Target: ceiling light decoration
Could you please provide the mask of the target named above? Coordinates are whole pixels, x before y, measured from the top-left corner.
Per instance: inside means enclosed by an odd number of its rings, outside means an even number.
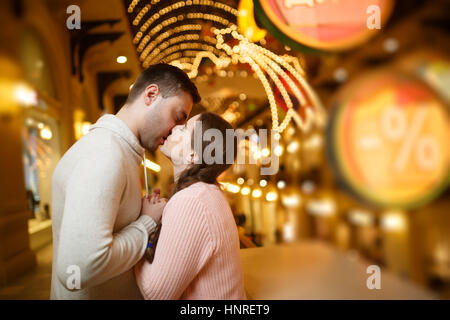
[[[236,31],[237,27],[235,25],[228,28],[214,30],[217,40],[216,48],[223,50],[228,54],[224,57],[218,57],[210,52],[199,52],[192,65],[186,64],[181,64],[176,61],[170,62],[174,65],[186,70],[191,78],[198,74],[198,68],[203,58],[208,58],[215,63],[218,69],[229,67],[230,63],[236,64],[239,63],[248,63],[261,81],[268,97],[272,115],[272,129],[280,133],[284,131],[292,118],[303,131],[309,131],[314,123],[322,127],[325,122],[325,115],[323,107],[314,92],[305,79],[303,70],[300,65],[295,57],[286,58],[286,56],[281,57],[266,49],[249,41],[242,35]],[[280,125],[279,123],[278,110],[273,88],[269,82],[272,81],[281,94],[284,101],[287,107],[287,113]],[[287,89],[290,89],[295,95],[303,109],[299,108],[295,109]],[[224,35],[230,35],[240,42],[232,47],[224,41]],[[297,61],[294,66],[289,63]]]
[[[254,13],[253,0],[240,0],[238,10],[238,21],[239,31],[247,37],[250,41],[256,42],[262,39],[267,35],[267,31],[259,28],[255,20]]]
[[[123,64],[127,62],[127,57],[125,56],[118,56],[116,60],[118,62],[116,63]]]
[[[251,19],[253,15],[246,9],[251,5],[250,1],[241,1],[239,9],[219,1],[201,0],[170,1],[150,0],[124,0],[139,59],[144,68],[159,62],[169,63],[184,70],[191,79],[199,76],[199,68],[204,60],[210,60],[215,66],[216,70],[221,72],[233,65],[242,64],[249,65],[254,74],[261,82],[268,98],[272,117],[272,129],[279,134],[285,130],[292,119],[303,131],[307,131],[314,125],[321,127],[325,124],[325,112],[319,100],[305,78],[305,73],[297,57],[286,55],[280,56],[251,41],[263,43],[265,31],[252,25]],[[279,108],[285,111],[284,119],[280,119]],[[229,113],[231,119],[237,115]],[[240,29],[236,26],[240,20]]]
[[[277,200],[278,198],[278,194],[276,192],[272,191],[271,191],[266,194],[266,200],[270,202],[273,202]]]
[[[53,134],[50,128],[49,127],[45,127],[40,130],[40,135],[42,139],[47,140],[51,140],[51,139],[53,136]]]
[[[250,194],[251,190],[249,187],[244,187],[241,189],[241,193],[242,195],[246,195]]]
[[[262,191],[259,189],[254,189],[252,192],[252,197],[255,198],[260,198],[262,194]]]

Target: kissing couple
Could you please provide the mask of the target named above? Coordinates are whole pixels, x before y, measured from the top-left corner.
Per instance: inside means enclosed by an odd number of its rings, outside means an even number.
[[[228,152],[236,153],[236,145],[222,144],[222,162],[199,161],[199,154],[210,144],[202,142],[201,151],[194,148],[195,130],[216,129],[225,136],[226,129],[232,129],[231,125],[218,115],[207,112],[188,118],[193,105],[200,101],[198,90],[186,74],[179,68],[163,63],[150,66],[140,74],[130,91],[126,102],[116,115],[104,115],[91,127],[89,133],[74,144],[59,161],[52,178],[53,263],[52,268],[51,299],[246,299],[237,228],[230,207],[217,182],[217,177],[232,165],[224,160]],[[174,190],[169,200],[161,198],[158,190],[142,199],[140,167],[144,157],[144,150],[154,151],[161,145],[160,151],[173,162]]]

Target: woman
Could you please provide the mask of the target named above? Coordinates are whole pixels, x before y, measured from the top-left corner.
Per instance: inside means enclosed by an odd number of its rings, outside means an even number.
[[[235,140],[227,150],[226,129],[232,129],[230,124],[217,115],[210,113],[203,113],[193,117],[183,126],[176,126],[159,150],[173,162],[175,186],[174,193],[164,209],[161,231],[152,263],[142,259],[135,268],[137,283],[145,299],[246,299],[243,281],[243,274],[239,251],[239,240],[236,225],[230,208],[216,181],[217,177],[231,165],[226,163],[226,154],[230,152],[236,153]],[[212,142],[203,142],[199,150],[193,150],[199,143],[198,139],[203,140],[203,135],[207,129],[214,129],[222,135],[223,143],[218,145],[220,149],[213,148]],[[152,202],[144,199],[142,211],[152,211]],[[214,157],[223,160],[212,163],[206,159],[209,153]],[[200,155],[204,160],[199,163]],[[211,149],[219,151],[217,155]]]

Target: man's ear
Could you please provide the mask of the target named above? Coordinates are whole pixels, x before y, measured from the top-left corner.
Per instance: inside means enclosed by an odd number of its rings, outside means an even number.
[[[151,105],[153,101],[155,101],[158,96],[159,96],[160,92],[158,85],[154,84],[151,84],[145,88],[144,93],[144,102],[146,106],[150,106]]]

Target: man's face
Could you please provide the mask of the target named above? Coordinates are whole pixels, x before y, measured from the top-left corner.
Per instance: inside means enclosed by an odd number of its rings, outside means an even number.
[[[159,145],[162,145],[170,134],[172,129],[177,125],[184,124],[188,117],[192,109],[193,102],[190,94],[184,91],[180,91],[175,95],[165,98],[164,99],[160,93],[152,103],[151,108],[147,108],[143,115],[143,120],[140,136],[141,144],[148,150],[155,151]]]

